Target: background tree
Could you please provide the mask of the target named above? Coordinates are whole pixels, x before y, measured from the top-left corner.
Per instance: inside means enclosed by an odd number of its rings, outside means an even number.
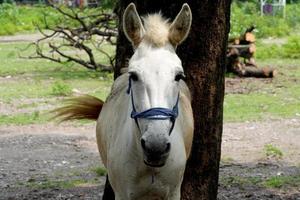
[[[192,105],[194,113],[195,125],[195,129],[193,145],[191,156],[188,161],[182,187],[182,199],[188,200],[191,199],[195,200],[204,199],[217,199],[218,181],[222,131],[223,117],[224,81],[226,52],[229,29],[230,29],[230,8],[231,0],[218,0],[214,1],[192,0],[187,1],[191,8],[193,15],[193,22],[190,34],[186,41],[177,49],[178,55],[182,60],[187,78],[187,83],[193,96]],[[120,21],[127,5],[131,2],[135,3],[140,15],[162,11],[164,16],[173,20],[182,5],[186,1],[160,0],[120,0],[117,4],[116,11]],[[121,73],[121,68],[128,66],[127,62],[133,52],[131,45],[127,40],[123,32],[122,25],[120,22],[118,29],[119,33],[117,42],[116,63],[114,71],[116,79]],[[104,199],[113,199],[112,193],[107,193],[106,190],[104,195]],[[108,190],[109,186],[107,183],[106,187]]]
[[[71,62],[76,63],[88,69],[102,71],[112,72],[114,63],[115,56],[110,53],[108,49],[105,49],[105,45],[115,45],[115,39],[117,35],[115,15],[111,12],[102,8],[102,7],[91,9],[81,9],[53,4],[49,4],[60,18],[56,25],[49,25],[47,18],[47,13],[44,13],[44,25],[48,28],[45,32],[40,26],[36,25],[42,37],[28,46],[35,45],[36,52],[31,55],[24,58],[36,59],[39,58],[53,61],[59,63],[67,63]],[[102,56],[102,59],[97,59],[97,57]]]

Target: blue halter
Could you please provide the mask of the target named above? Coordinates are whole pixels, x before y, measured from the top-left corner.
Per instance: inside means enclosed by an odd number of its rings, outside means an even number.
[[[179,93],[176,102],[173,108],[173,109],[158,107],[151,108],[141,112],[137,112],[135,106],[134,102],[133,93],[131,89],[131,78],[129,78],[129,82],[127,92],[127,94],[131,94],[132,109],[131,116],[135,121],[139,129],[140,129],[138,122],[138,118],[153,120],[165,120],[170,119],[172,123],[172,125],[169,133],[170,135],[174,127],[176,119],[178,116],[178,111]]]

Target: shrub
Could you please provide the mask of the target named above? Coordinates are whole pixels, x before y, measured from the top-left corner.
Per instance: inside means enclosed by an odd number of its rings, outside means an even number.
[[[300,28],[300,4],[293,4],[287,5],[286,10],[286,18],[282,18],[281,16],[260,16],[260,11],[259,4],[251,1],[246,3],[238,2],[233,2],[231,12],[231,28],[230,37],[237,37],[246,30],[249,26],[256,25],[256,36],[260,38],[261,37],[280,37],[288,35],[294,31]]]
[[[14,34],[18,32],[27,31],[34,31],[36,28],[36,24],[42,28],[46,28],[47,24],[45,24],[44,19],[44,15],[46,16],[48,25],[50,26],[58,23],[59,19],[63,17],[59,14],[52,8],[48,6],[39,5],[33,6],[18,6],[14,4],[9,4],[5,3],[0,5],[0,25],[1,23],[0,35],[10,35]],[[66,21],[67,24],[72,22]]]
[[[296,58],[300,58],[300,36],[293,36],[288,38],[288,42],[287,43],[283,45],[284,55],[286,58],[290,58],[294,59]]]
[[[276,147],[271,144],[267,144],[264,146],[264,150],[267,157],[277,158],[278,159],[282,158],[283,154],[281,150],[280,149]]]
[[[262,44],[261,42],[257,42],[257,50],[255,56],[258,59],[278,58],[290,58],[295,59],[300,58],[300,36],[290,36],[285,44],[281,45],[275,44],[268,45],[270,44]]]
[[[53,83],[52,88],[52,94],[58,96],[67,96],[71,94],[72,92],[72,90],[70,86],[65,83],[60,81],[57,81]]]

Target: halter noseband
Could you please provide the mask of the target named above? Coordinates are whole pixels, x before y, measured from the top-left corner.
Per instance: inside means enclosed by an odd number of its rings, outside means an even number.
[[[131,89],[131,79],[129,76],[129,82],[127,92],[127,94],[131,94],[132,109],[131,116],[135,121],[140,131],[140,128],[138,122],[138,118],[153,120],[165,120],[170,119],[172,123],[172,125],[169,134],[170,135],[174,127],[176,119],[178,115],[178,111],[179,93],[176,102],[173,108],[173,109],[158,107],[151,108],[141,112],[137,112],[135,106],[134,102],[133,93]]]

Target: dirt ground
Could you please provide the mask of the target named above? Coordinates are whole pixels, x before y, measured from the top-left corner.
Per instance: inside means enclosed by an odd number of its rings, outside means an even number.
[[[29,199],[101,199],[105,177],[100,177],[90,169],[102,166],[99,158],[95,141],[95,125],[48,124],[50,125],[4,126],[0,126],[0,199]],[[224,129],[222,155],[223,161],[220,170],[219,200],[236,199],[289,199],[293,200],[300,199],[300,188],[289,188],[284,190],[267,189],[254,184],[246,185],[233,181],[227,182],[236,177],[267,177],[279,175],[300,176],[300,119],[290,119],[286,120],[263,122],[235,123],[225,123]],[[280,160],[267,157],[264,153],[264,144],[271,144],[283,150],[283,156]],[[63,181],[85,180],[87,181],[74,187],[62,187],[50,184],[58,180]]]

